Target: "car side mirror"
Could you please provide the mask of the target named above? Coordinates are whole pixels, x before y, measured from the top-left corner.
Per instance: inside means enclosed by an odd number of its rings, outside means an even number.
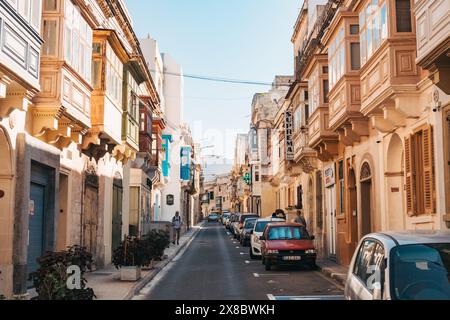
[[[311,236],[310,237],[311,240],[315,240],[315,236],[313,235]]]

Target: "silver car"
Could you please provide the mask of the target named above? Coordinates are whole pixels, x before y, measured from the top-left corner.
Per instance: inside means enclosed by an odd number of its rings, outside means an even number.
[[[450,300],[450,232],[426,232],[410,231],[408,232],[390,232],[369,234],[360,241],[350,264],[345,290],[345,299],[350,300]]]

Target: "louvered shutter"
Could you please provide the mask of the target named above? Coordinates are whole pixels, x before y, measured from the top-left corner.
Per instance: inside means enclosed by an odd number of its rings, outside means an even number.
[[[411,216],[416,214],[415,201],[415,190],[414,186],[413,165],[413,155],[412,136],[405,138],[405,160],[406,192],[406,200],[407,214]]]
[[[426,214],[430,214],[435,213],[435,193],[434,160],[434,153],[433,134],[433,130],[431,126],[427,126],[423,131],[423,170],[424,192],[424,208]]]

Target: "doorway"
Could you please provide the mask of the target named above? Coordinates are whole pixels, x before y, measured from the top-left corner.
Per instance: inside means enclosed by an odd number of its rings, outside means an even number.
[[[331,259],[336,259],[336,238],[337,234],[336,227],[337,229],[336,214],[336,186],[334,185],[326,189],[327,191],[327,227],[328,249],[328,254]]]
[[[361,186],[361,227],[360,238],[366,235],[371,233],[373,231],[372,222],[373,224],[372,217],[372,177],[371,170],[369,164],[366,162],[362,165],[360,178]]]
[[[91,173],[86,176],[85,186],[84,207],[82,221],[82,243],[85,248],[93,255],[94,259],[97,255],[97,243],[98,221],[98,207],[99,195],[98,197],[99,190],[98,177],[95,173]]]
[[[356,176],[353,168],[350,168],[348,172],[348,215],[350,223],[349,228],[350,226],[350,232],[349,236],[350,244],[351,245],[350,250],[351,254],[352,254],[357,245],[358,239],[358,222],[357,199],[357,191]]]
[[[120,174],[116,174],[113,183],[113,195],[112,218],[112,251],[119,247],[122,237],[122,211],[123,193],[123,189],[122,178]]]
[[[59,191],[58,195],[59,201],[59,208],[57,222],[57,236],[56,249],[59,251],[65,250],[67,246],[68,242],[67,236],[68,216],[68,212],[69,206],[68,208],[69,198],[69,175],[62,173],[60,173],[59,178]]]

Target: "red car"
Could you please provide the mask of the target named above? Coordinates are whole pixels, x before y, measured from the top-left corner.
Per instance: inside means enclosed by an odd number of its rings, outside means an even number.
[[[268,224],[265,229],[263,234],[260,239],[261,243],[262,262],[265,266],[265,270],[271,270],[271,266],[297,265],[300,266],[306,265],[312,269],[316,269],[316,259],[317,255],[313,240],[314,240],[314,236],[310,236],[305,227],[301,224],[289,223],[278,223],[276,224]]]

